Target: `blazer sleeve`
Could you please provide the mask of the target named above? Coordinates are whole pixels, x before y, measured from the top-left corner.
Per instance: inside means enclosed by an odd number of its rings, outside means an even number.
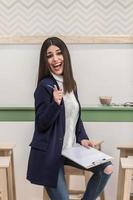
[[[54,100],[52,90],[50,93],[48,90],[44,85],[40,84],[37,88],[34,95],[35,99],[35,119],[36,127],[39,131],[43,131],[47,129],[51,126],[52,126],[55,121],[57,118],[60,112],[62,105],[63,104],[58,105]]]
[[[89,138],[86,133],[83,123],[80,117],[79,118],[77,125],[77,135],[76,139],[77,137],[77,142],[80,143],[81,141],[81,140],[85,139],[89,139]]]

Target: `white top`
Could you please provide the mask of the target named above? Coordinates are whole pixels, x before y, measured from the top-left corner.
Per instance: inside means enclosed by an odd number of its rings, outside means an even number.
[[[79,115],[79,105],[77,101],[73,92],[72,90],[72,92],[64,94],[63,97],[65,108],[65,132],[63,144],[63,149],[69,148],[73,146],[76,142],[75,132],[76,130],[76,126]],[[60,75],[58,76],[54,74],[52,74],[53,76],[56,80],[60,88],[63,89],[63,77]]]

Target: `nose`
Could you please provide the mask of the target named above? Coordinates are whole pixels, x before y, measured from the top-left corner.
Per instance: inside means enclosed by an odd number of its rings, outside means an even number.
[[[54,61],[58,60],[58,56],[55,54],[54,53],[53,59]]]

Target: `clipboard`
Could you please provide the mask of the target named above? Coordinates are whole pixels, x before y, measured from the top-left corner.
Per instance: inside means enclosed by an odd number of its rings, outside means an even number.
[[[94,167],[103,163],[105,163],[111,160],[112,158],[112,157],[96,149],[91,147],[87,148],[81,145],[77,145],[70,148],[64,149],[62,151],[62,155],[67,158],[73,161],[83,167],[87,169],[90,168]]]

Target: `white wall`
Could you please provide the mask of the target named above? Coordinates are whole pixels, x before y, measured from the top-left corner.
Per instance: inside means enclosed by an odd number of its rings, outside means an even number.
[[[133,67],[133,61],[132,57],[133,53],[133,45],[126,45],[122,44],[112,45],[102,44],[88,45],[69,45],[69,49],[71,54],[74,74],[78,84],[79,96],[82,105],[88,105],[92,104],[94,105],[99,104],[98,97],[101,95],[112,95],[114,103],[122,103],[126,101],[133,101]],[[16,106],[34,106],[33,92],[36,84],[40,45],[0,45],[0,107]],[[34,122],[0,122],[0,134],[1,142],[13,142],[17,144],[14,150],[16,183],[17,195],[17,200],[40,200],[42,195],[42,188],[31,184],[25,179],[26,173],[27,162],[29,151],[28,145],[32,137],[34,126]],[[85,125],[87,132],[91,138],[101,139],[105,141],[103,148],[104,151],[110,154],[114,157],[114,172],[107,186],[106,195],[108,196],[108,200],[116,200],[116,192],[118,168],[118,158],[119,154],[116,147],[121,144],[128,144],[133,142],[133,123],[118,123],[85,123]]]
[[[132,91],[133,83],[133,61],[132,57],[133,53],[133,45],[117,44],[119,45],[95,44],[86,45],[68,45],[70,51],[73,65],[73,69],[76,80],[78,84],[80,98],[82,105],[96,104],[99,103],[98,98],[101,95],[112,95],[113,101],[118,103],[122,103],[128,100],[133,101],[133,89]],[[0,45],[0,91],[1,97],[0,102],[0,106],[33,106],[33,92],[36,84],[39,59],[39,55],[40,45]]]
[[[133,100],[133,89],[132,91],[133,85],[133,61],[132,57],[133,53],[133,45],[116,45],[99,44],[95,45],[83,45],[71,46],[70,48],[74,67],[74,71],[77,79],[78,80],[79,90],[80,95],[82,104],[85,105],[91,104],[95,104],[99,103],[98,98],[101,95],[110,95],[113,97],[113,101],[118,103],[122,103],[128,100]]]

